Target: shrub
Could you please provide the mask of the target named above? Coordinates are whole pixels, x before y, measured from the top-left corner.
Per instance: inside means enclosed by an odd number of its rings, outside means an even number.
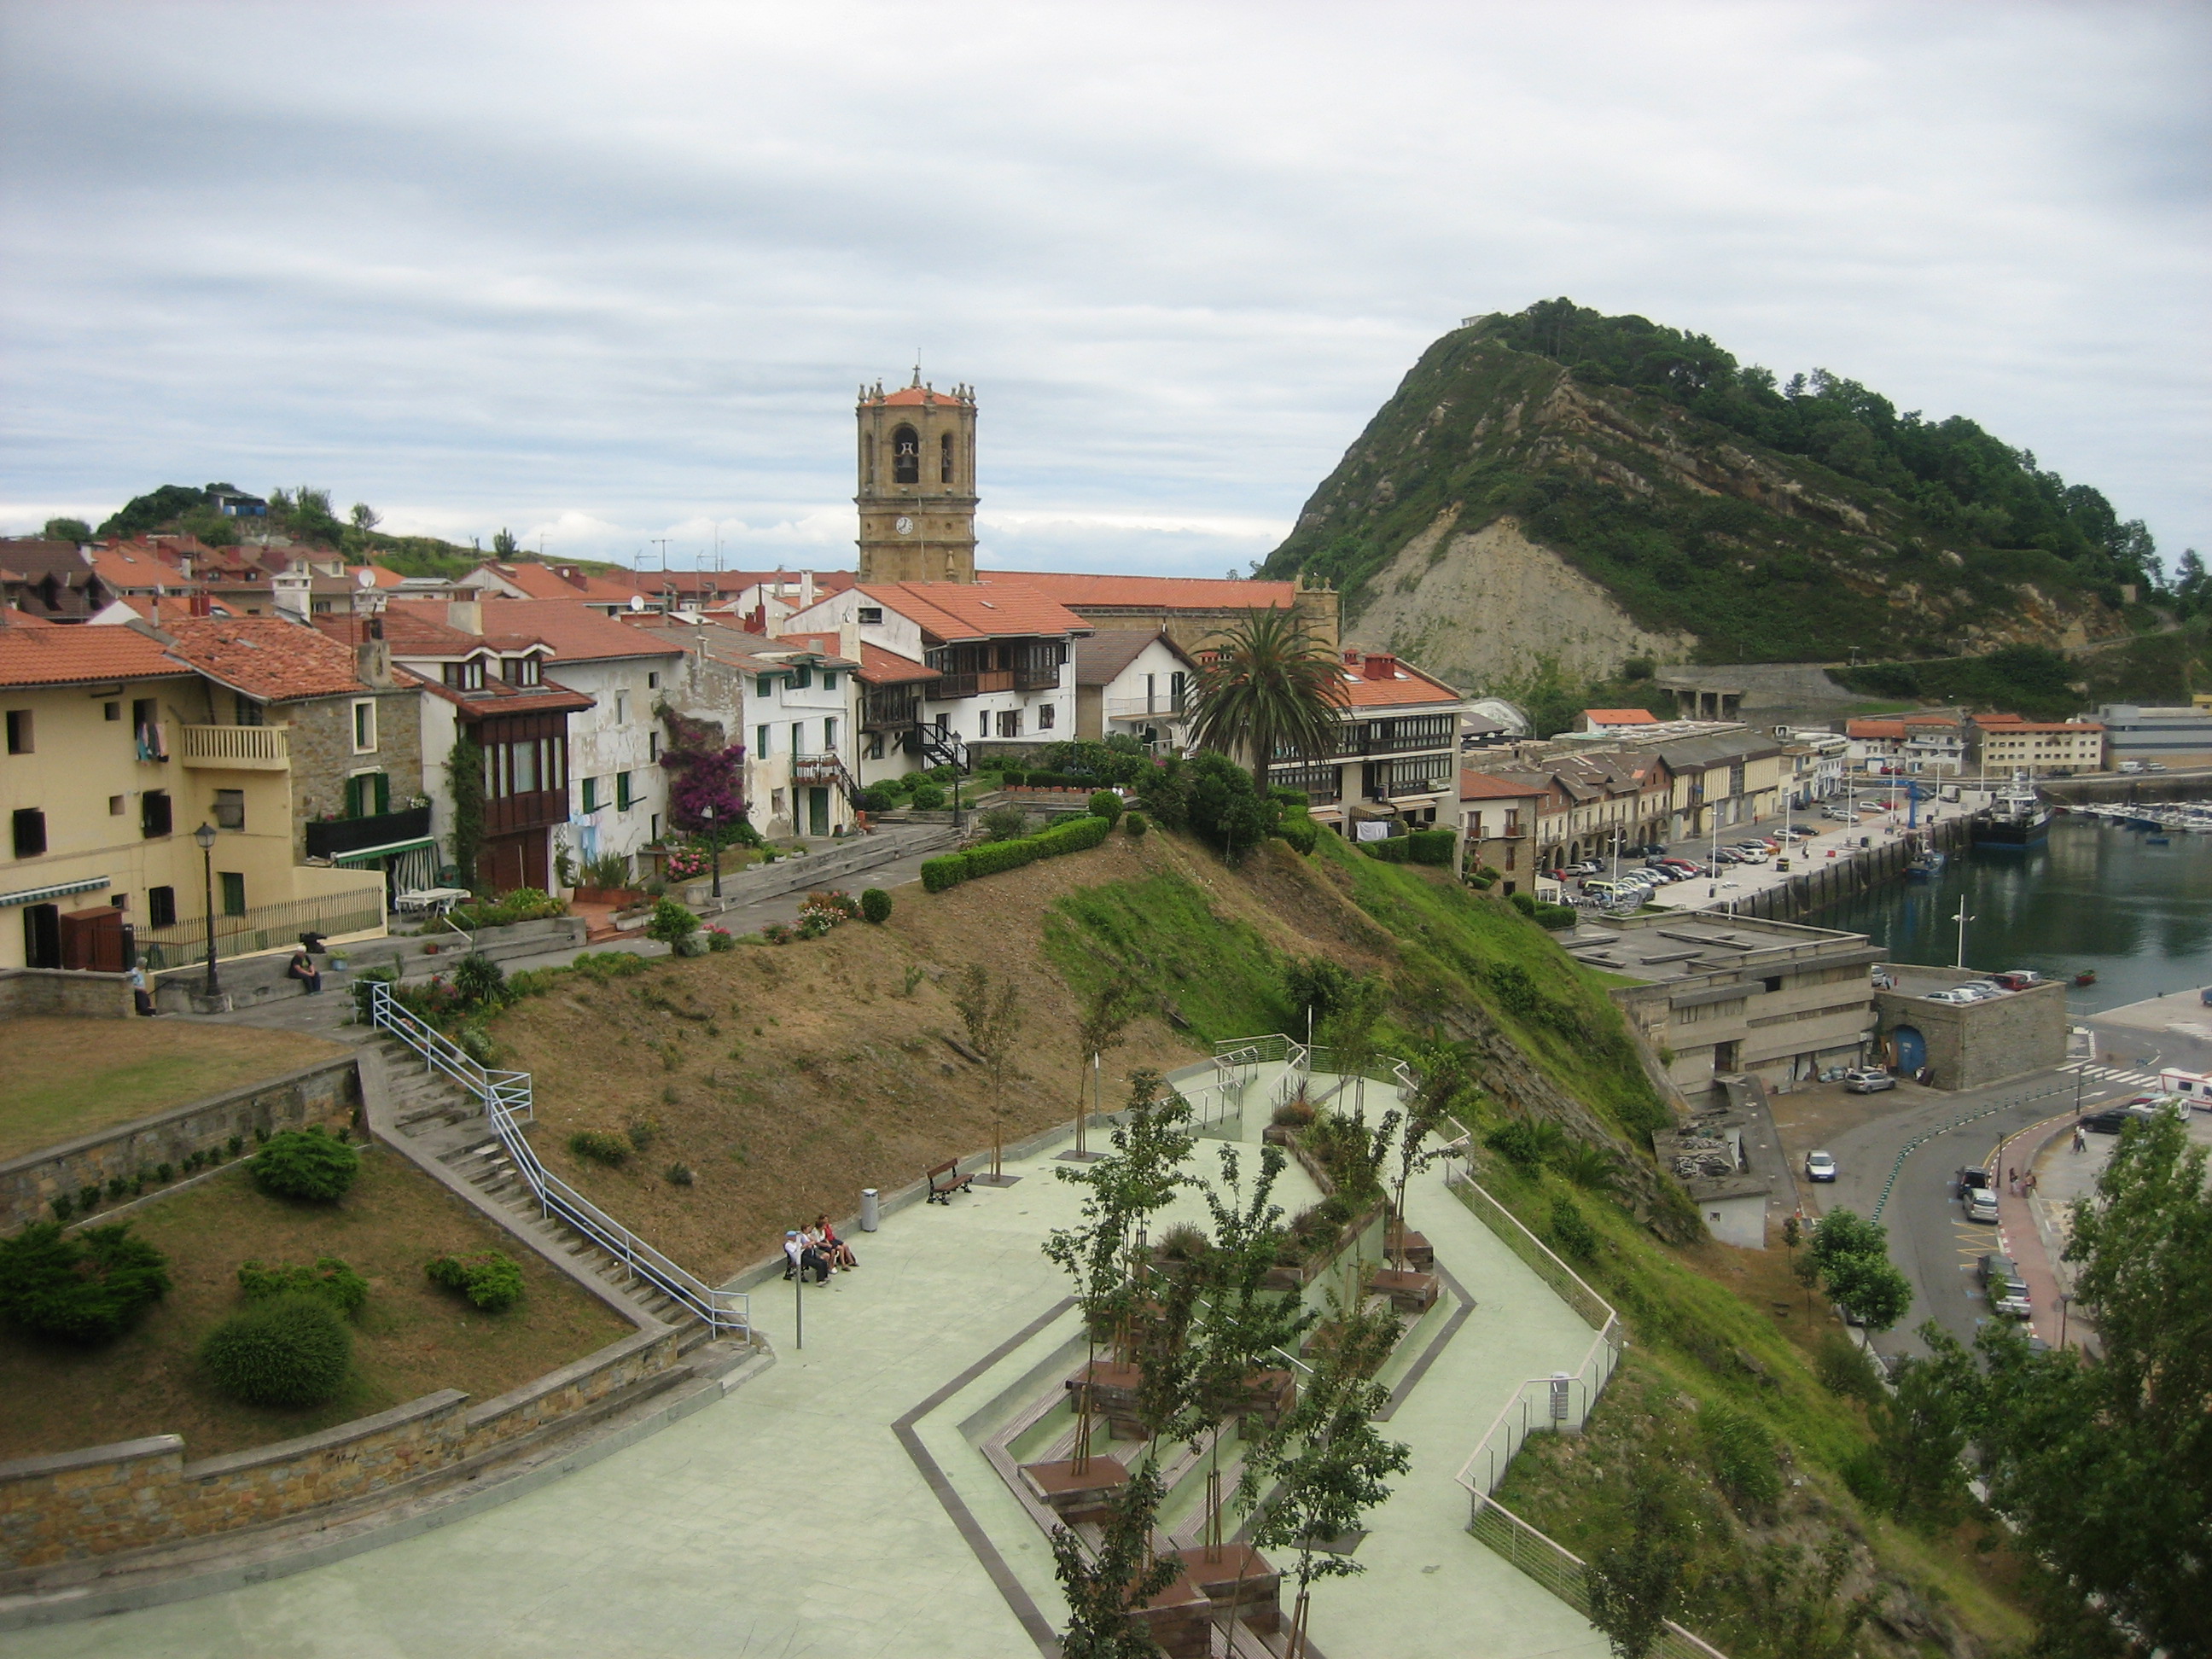
[[[664,896],[657,900],[645,931],[649,939],[672,946],[692,933],[699,926],[697,918],[686,908],[674,900]]]
[[[893,902],[889,892],[879,888],[864,889],[860,900],[862,916],[871,924],[880,925],[887,921],[892,911]]]
[[[1314,1106],[1302,1099],[1292,1099],[1276,1108],[1271,1117],[1271,1122],[1277,1127],[1301,1127],[1314,1121],[1316,1114]]]
[[[926,890],[937,893],[964,881],[1016,868],[1042,858],[1053,857],[1096,846],[1111,829],[1105,820],[1087,816],[1070,820],[1038,835],[994,842],[926,861],[921,870]]]
[[[1856,1399],[1870,1407],[1881,1397],[1881,1386],[1872,1365],[1856,1345],[1840,1334],[1831,1332],[1824,1338],[1815,1354],[1815,1371],[1820,1382],[1831,1392],[1841,1397]]]
[[[627,1127],[627,1137],[631,1147],[638,1152],[644,1152],[661,1133],[661,1127],[657,1120],[647,1117],[633,1121]]]
[[[465,1256],[442,1255],[429,1261],[425,1271],[434,1283],[462,1294],[478,1309],[494,1313],[503,1311],[522,1297],[526,1287],[519,1264],[501,1252],[492,1250]]]
[[[81,1188],[76,1195],[76,1206],[80,1212],[88,1215],[97,1208],[101,1200],[101,1188],[96,1182]]]
[[[359,1173],[360,1156],[355,1150],[327,1134],[319,1125],[302,1130],[286,1130],[273,1134],[249,1164],[254,1178],[264,1191],[280,1196],[326,1204],[337,1202],[352,1186]]]
[[[1139,812],[1130,811],[1122,818],[1121,824],[1125,833],[1132,838],[1139,838],[1146,834],[1149,826],[1145,816]]]
[[[479,952],[465,957],[453,971],[454,989],[470,1004],[481,1008],[497,1009],[514,1000],[507,988],[505,973],[491,958]]]
[[[200,1360],[220,1389],[252,1405],[297,1407],[318,1404],[334,1397],[344,1382],[351,1356],[351,1336],[333,1304],[319,1296],[290,1292],[255,1303],[216,1328],[201,1345]]]
[[[1274,832],[1295,851],[1303,855],[1310,855],[1317,846],[1322,831],[1320,826],[1308,816],[1286,817]]]
[[[602,951],[580,953],[570,965],[571,969],[601,984],[611,979],[632,976],[647,970],[648,963],[646,959],[632,952],[610,950]]]
[[[690,1167],[680,1162],[671,1164],[664,1172],[664,1177],[670,1184],[688,1188],[695,1183],[695,1175]]]
[[[106,1188],[106,1194],[110,1202],[120,1200],[131,1188],[131,1178],[118,1175],[109,1179]],[[157,1166],[159,1179],[165,1183],[172,1178],[173,1171],[171,1164],[164,1163]]]
[[[480,1065],[488,1068],[498,1066],[504,1058],[503,1052],[480,1023],[472,1022],[463,1025],[454,1033],[454,1041],[460,1048]]]
[[[1537,914],[1538,902],[1533,894],[1526,891],[1517,891],[1509,897],[1508,902],[1511,907],[1523,915],[1534,919]]]
[[[1030,829],[1030,816],[1018,806],[1003,805],[992,808],[978,815],[975,823],[982,840],[987,843],[1010,841],[1026,835]]]
[[[1781,1496],[1782,1482],[1779,1458],[1773,1438],[1754,1418],[1720,1401],[1707,1401],[1699,1411],[1699,1425],[1718,1483],[1740,1510],[1764,1510],[1772,1505]]]
[[[895,810],[898,801],[897,794],[886,787],[877,786],[860,791],[854,802],[859,810],[873,813],[879,813]]]
[[[1556,1125],[1538,1120],[1515,1117],[1489,1132],[1485,1137],[1485,1145],[1525,1173],[1540,1170],[1547,1157],[1559,1150],[1565,1139]]]
[[[1443,829],[1427,829],[1414,831],[1406,837],[1410,861],[1417,864],[1448,867],[1454,863],[1457,850],[1457,836],[1453,830]]]
[[[1381,861],[1396,864],[1405,864],[1410,860],[1410,842],[1408,837],[1393,836],[1383,839],[1362,842],[1360,846],[1368,857]]]
[[[1586,1261],[1595,1256],[1599,1246],[1599,1237],[1573,1200],[1564,1194],[1555,1196],[1550,1208],[1550,1228],[1552,1237],[1562,1255],[1577,1261]]]
[[[567,1144],[572,1154],[579,1158],[611,1166],[618,1166],[627,1159],[632,1148],[626,1136],[599,1130],[580,1130],[571,1134]]]
[[[165,1255],[150,1243],[131,1237],[129,1222],[88,1228],[75,1235],[65,1234],[58,1222],[31,1223],[13,1238],[0,1242],[0,1313],[32,1331],[88,1344],[112,1339],[137,1322],[145,1309],[171,1288]]]
[[[1124,809],[1124,805],[1120,795],[1112,790],[1099,790],[1092,793],[1089,798],[1088,809],[1090,815],[1106,820],[1109,825],[1119,819]]]
[[[935,811],[943,808],[946,798],[945,791],[935,783],[925,781],[914,786],[909,797],[910,804],[916,811]]]
[[[1577,925],[1578,919],[1577,911],[1570,906],[1540,902],[1535,908],[1534,917],[1540,927],[1552,931],[1570,930]]]
[[[283,1263],[269,1266],[252,1258],[241,1264],[236,1272],[241,1292],[250,1300],[264,1300],[283,1295],[319,1296],[346,1315],[356,1314],[366,1301],[369,1283],[341,1259],[328,1255],[317,1258],[313,1266]]]
[[[400,979],[400,969],[394,964],[387,964],[362,969],[354,977],[349,988],[354,1006],[354,1024],[367,1024],[371,1021],[372,988],[377,984],[392,984]]]
[[[58,1222],[67,1223],[74,1213],[76,1206],[75,1194],[62,1192],[48,1200]]]
[[[726,928],[713,927],[706,930],[707,943],[710,951],[715,952],[726,952],[735,948],[735,938]]]

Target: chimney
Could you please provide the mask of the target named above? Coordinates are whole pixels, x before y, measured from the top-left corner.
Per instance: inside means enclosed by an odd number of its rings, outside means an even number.
[[[1390,680],[1397,678],[1397,664],[1395,656],[1381,653],[1368,653],[1364,659],[1364,678],[1370,680]]]
[[[813,575],[810,569],[800,572],[799,609],[803,611],[811,606],[816,602],[816,592]]]
[[[366,684],[380,688],[392,685],[388,645],[380,637],[371,636],[362,641],[356,649],[357,677]],[[369,625],[380,632],[380,623],[372,618]]]
[[[188,600],[188,615],[196,618],[211,617],[212,611],[211,597],[204,591],[190,594]]]
[[[483,631],[483,604],[479,599],[452,600],[447,606],[448,627],[471,635],[481,635]]]
[[[578,567],[570,565],[556,568],[556,573],[570,585],[580,590],[587,586],[587,577]]]
[[[303,562],[295,565],[272,578],[273,603],[280,614],[289,615],[295,620],[306,622],[311,615],[313,576],[307,567]]]
[[[862,660],[861,635],[860,625],[857,621],[848,619],[840,623],[838,632],[838,655],[857,665]]]

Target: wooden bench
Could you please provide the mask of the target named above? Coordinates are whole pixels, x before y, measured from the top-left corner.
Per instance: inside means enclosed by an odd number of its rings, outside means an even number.
[[[956,1161],[949,1161],[927,1171],[928,1191],[926,1201],[948,1203],[951,1194],[970,1188],[973,1179],[972,1175],[959,1173]]]

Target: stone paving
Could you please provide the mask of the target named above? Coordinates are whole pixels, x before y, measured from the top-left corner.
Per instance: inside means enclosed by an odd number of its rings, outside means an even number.
[[[234,1653],[358,1659],[473,1656],[772,1654],[786,1659],[889,1655],[1025,1659],[1039,1647],[895,1433],[894,1426],[1002,1344],[1004,1358],[920,1418],[914,1434],[1045,1621],[1062,1620],[1044,1539],[1021,1513],[977,1449],[991,1396],[1041,1382],[1073,1326],[1060,1308],[1067,1286],[1037,1248],[1048,1230],[1074,1221],[1080,1197],[1050,1148],[1007,1166],[1018,1182],[902,1211],[856,1241],[861,1268],[801,1293],[773,1280],[754,1294],[754,1315],[780,1362],[729,1397],[641,1443],[495,1509],[352,1559],[240,1589],[94,1621],[10,1634],[10,1656],[112,1655],[140,1659]],[[1601,1658],[1607,1645],[1578,1615],[1465,1534],[1468,1500],[1454,1477],[1480,1433],[1523,1379],[1578,1364],[1591,1332],[1452,1195],[1432,1170],[1408,1194],[1409,1216],[1477,1304],[1386,1425],[1413,1449],[1413,1468],[1375,1515],[1356,1558],[1369,1571],[1316,1589],[1314,1638],[1331,1659]],[[1314,1196],[1294,1168],[1279,1194],[1293,1208]],[[804,1294],[804,1350],[796,1346],[794,1295]]]

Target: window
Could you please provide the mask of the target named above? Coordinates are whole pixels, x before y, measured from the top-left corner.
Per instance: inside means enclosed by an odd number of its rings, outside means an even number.
[[[174,888],[159,885],[148,890],[148,922],[149,927],[159,927],[173,926],[177,919]]]
[[[597,810],[599,804],[598,788],[599,780],[594,777],[587,777],[580,781],[580,811],[587,814]]]
[[[836,671],[824,669],[822,678],[822,687],[826,691],[832,691],[836,690],[837,678]]]
[[[231,916],[243,916],[246,911],[246,879],[243,872],[217,872],[217,876],[222,914]]]
[[[763,674],[758,677],[757,685],[758,695],[763,698],[772,698],[775,693],[776,681],[773,675]]]
[[[629,724],[629,695],[627,691],[617,690],[614,698],[615,722],[617,726]]]
[[[219,789],[215,792],[214,820],[218,829],[242,831],[246,829],[245,807],[245,791],[239,789]]]
[[[902,425],[896,429],[892,436],[893,455],[893,477],[896,483],[917,484],[920,477],[920,448],[918,434],[912,427]]]
[[[353,749],[355,753],[373,753],[378,748],[376,702],[373,700],[361,700],[352,703],[353,736]]]
[[[124,816],[127,801],[127,796],[118,794],[108,797],[108,812],[110,816]]]
[[[526,656],[503,659],[502,665],[503,677],[508,684],[517,686],[535,686],[541,684],[540,663],[537,656]]]
[[[37,809],[18,809],[12,813],[13,855],[19,860],[43,855],[47,848],[46,826],[43,811]]]
[[[978,738],[989,738],[991,729],[991,714],[988,711],[978,714]]]
[[[631,774],[627,771],[615,775],[615,804],[617,811],[627,811],[634,804],[631,791]]]
[[[881,626],[884,619],[883,609],[878,606],[864,605],[858,608],[857,617],[860,626]]]
[[[805,721],[794,721],[791,727],[791,751],[794,756],[806,752],[804,735],[805,732]]]
[[[1022,717],[1019,710],[1000,711],[997,717],[998,734],[1001,738],[1019,738],[1022,733]]]
[[[1467,833],[1472,840],[1480,841],[1485,838],[1483,815],[1480,811],[1470,815]]]
[[[939,448],[940,483],[950,484],[954,482],[955,450],[952,434],[949,432],[940,435]]]
[[[483,660],[478,658],[471,658],[465,661],[443,664],[442,676],[444,684],[450,688],[465,690],[482,690],[484,685],[484,668]]]
[[[18,755],[34,752],[33,712],[27,709],[12,709],[6,712],[7,752]]]
[[[1519,809],[1505,809],[1504,834],[1508,837],[1518,837],[1521,834],[1521,813]]]
[[[771,730],[769,726],[763,724],[757,726],[757,738],[755,753],[755,759],[767,759],[771,752],[770,740]]]
[[[660,757],[660,738],[657,729],[648,732],[648,757],[650,762],[658,763]]]
[[[786,811],[786,792],[779,787],[771,791],[771,812],[774,817],[780,817],[783,816]]]
[[[864,735],[863,758],[878,761],[885,757],[884,735],[880,732],[868,732]]]
[[[147,790],[141,797],[142,836],[145,838],[156,838],[172,834],[172,805],[168,793],[162,790]]]
[[[1504,850],[1504,868],[1507,871],[1513,871],[1516,866],[1517,842],[1509,842]]]
[[[1039,731],[1054,729],[1056,720],[1056,707],[1049,702],[1039,706],[1037,709],[1037,724]]]
[[[103,718],[106,722],[119,722],[121,717],[120,702],[111,701],[103,703]]]
[[[658,813],[650,816],[649,840],[657,843],[661,839],[661,816]]]
[[[538,743],[526,740],[509,745],[513,775],[512,793],[518,794],[536,793],[544,786],[540,778],[540,750]]]
[[[823,723],[823,747],[825,751],[834,751],[837,746],[837,720],[834,718],[825,718]]]
[[[658,672],[648,672],[647,678],[647,689],[658,689],[659,685],[659,675]]]
[[[345,787],[345,815],[349,819],[385,815],[389,810],[389,775],[380,772],[359,773],[347,778]],[[242,828],[242,824],[222,827]]]
[[[812,684],[811,669],[805,665],[800,665],[794,668],[789,676],[789,688],[793,690],[809,689]]]
[[[234,723],[241,726],[259,727],[264,724],[264,712],[263,704],[242,694],[237,694],[234,698]],[[453,684],[449,672],[447,684]]]

